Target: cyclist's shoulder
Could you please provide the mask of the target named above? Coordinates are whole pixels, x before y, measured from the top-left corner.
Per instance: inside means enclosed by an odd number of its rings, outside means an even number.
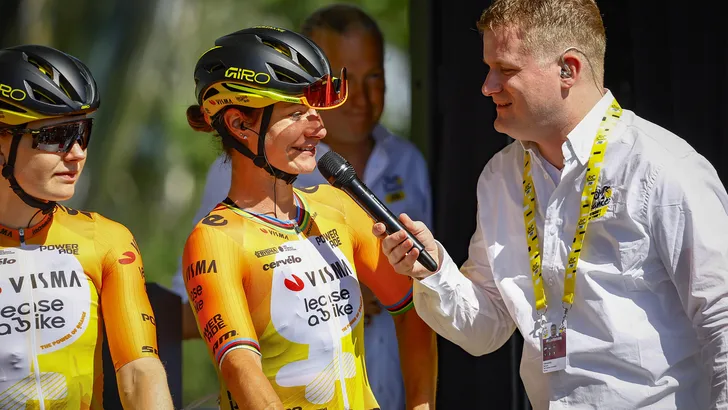
[[[131,232],[125,225],[104,216],[96,212],[75,209],[65,206],[59,204],[54,215],[54,222],[62,225],[70,232],[77,235],[100,243],[111,244],[115,242],[120,241],[127,243],[133,236]]]
[[[321,184],[303,188],[294,188],[295,192],[303,199],[308,208],[309,212],[314,212],[327,214],[334,213],[345,213],[348,208],[353,202],[347,194],[340,190],[328,184]]]
[[[99,213],[75,209],[58,203],[54,212],[54,216],[56,220],[64,225],[69,226],[87,227],[92,226],[98,221],[100,216]]]
[[[203,244],[208,247],[211,242],[221,241],[226,242],[231,240],[235,242],[241,242],[248,230],[252,228],[251,224],[246,223],[246,218],[240,216],[229,206],[223,203],[220,203],[196,223],[189,235],[187,239],[187,244],[194,243],[198,245]]]
[[[237,218],[234,210],[229,206],[222,202],[218,204],[197,222],[192,232],[200,230],[205,231],[220,231],[224,232],[229,230],[234,226],[240,225],[242,222],[241,218]]]

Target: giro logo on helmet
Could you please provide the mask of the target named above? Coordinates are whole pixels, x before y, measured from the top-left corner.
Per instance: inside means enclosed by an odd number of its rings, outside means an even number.
[[[226,78],[231,78],[240,79],[261,84],[267,84],[271,79],[270,75],[266,73],[260,72],[256,72],[252,70],[239,68],[235,67],[231,67],[226,70],[225,75]]]
[[[4,84],[0,84],[0,95],[1,95],[7,98],[10,98],[16,101],[23,101],[27,96],[26,92],[22,90],[18,89],[14,89],[9,86]]]

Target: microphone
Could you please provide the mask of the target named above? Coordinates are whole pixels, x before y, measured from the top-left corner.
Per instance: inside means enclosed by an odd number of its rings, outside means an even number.
[[[427,269],[432,272],[437,271],[437,263],[425,249],[421,242],[412,235],[392,213],[368,188],[357,176],[352,166],[339,154],[333,151],[329,151],[322,156],[318,162],[319,171],[331,185],[345,192],[375,221],[384,223],[387,233],[391,234],[403,229],[414,244],[413,248],[417,249],[420,253],[417,260]]]

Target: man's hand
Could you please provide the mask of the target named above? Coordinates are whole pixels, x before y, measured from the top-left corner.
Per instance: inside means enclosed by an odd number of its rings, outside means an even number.
[[[433,274],[417,261],[420,252],[416,249],[413,249],[414,243],[409,239],[404,231],[400,231],[387,236],[386,231],[386,226],[382,223],[377,223],[373,226],[372,233],[382,241],[382,250],[397,273],[410,276],[416,279],[423,279]],[[407,214],[402,213],[399,218],[404,227],[422,243],[426,251],[438,262],[438,270],[441,263],[437,245],[432,234],[427,228],[424,223],[412,221]]]

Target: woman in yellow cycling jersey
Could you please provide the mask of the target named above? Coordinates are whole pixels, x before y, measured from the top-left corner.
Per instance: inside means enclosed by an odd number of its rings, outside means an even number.
[[[195,69],[197,104],[187,110],[189,124],[198,131],[217,132],[232,162],[232,182],[228,197],[197,224],[187,241],[183,257],[184,277],[190,303],[221,379],[221,409],[346,409],[367,410],[379,408],[367,381],[364,358],[363,307],[359,281],[365,283],[395,316],[407,397],[408,408],[434,408],[436,369],[435,336],[412,308],[412,279],[395,274],[380,249],[380,243],[371,233],[372,221],[347,195],[327,185],[298,191],[291,185],[299,173],[311,173],[316,167],[316,145],[327,134],[317,109],[333,109],[345,102],[347,95],[346,71],[333,77],[327,58],[315,43],[296,33],[274,27],[254,27],[223,36],[199,60]]]
[[[0,49],[0,164],[3,178],[0,183],[0,365],[0,409],[103,409],[102,345],[105,326],[122,402],[125,409],[173,409],[164,369],[157,354],[155,322],[145,289],[141,256],[131,233],[123,226],[94,213],[73,210],[55,202],[71,199],[86,159],[86,150],[91,134],[92,119],[88,116],[99,107],[99,92],[89,69],[76,58],[49,47],[28,45]]]

